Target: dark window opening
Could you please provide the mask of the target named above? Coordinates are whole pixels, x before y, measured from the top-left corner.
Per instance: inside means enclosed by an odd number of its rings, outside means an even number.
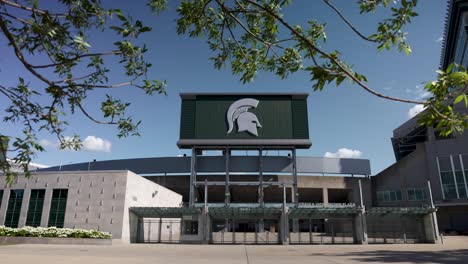
[[[28,210],[26,222],[26,226],[30,226],[35,227],[40,226],[41,222],[42,212],[44,201],[45,194],[45,190],[41,189],[39,190],[31,190],[31,194],[30,197]]]
[[[5,226],[8,227],[17,228],[18,226],[19,219],[21,210],[22,202],[24,194],[24,190],[11,190],[10,193],[10,197],[8,202],[8,206],[5,219]]]
[[[64,227],[64,223],[65,215],[67,200],[68,193],[68,189],[54,189],[53,191],[50,210],[49,217],[48,226],[51,227],[56,226],[54,227],[62,228]]]
[[[182,232],[186,235],[197,235],[198,233],[198,221],[184,221],[184,232]]]

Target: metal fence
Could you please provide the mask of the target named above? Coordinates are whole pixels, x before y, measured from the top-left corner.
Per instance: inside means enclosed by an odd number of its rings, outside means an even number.
[[[412,216],[396,215],[376,216],[368,215],[367,218],[368,243],[377,244],[391,244],[414,243],[420,243],[425,241],[424,228],[422,218],[419,216]]]
[[[290,244],[350,244],[354,243],[353,232],[353,225],[351,219],[299,219],[297,220],[290,220],[289,240]]]
[[[278,220],[255,220],[229,219],[227,220],[214,220],[212,226],[212,242],[216,244],[278,244]]]
[[[140,243],[180,243],[181,225],[181,219],[165,218],[144,218],[141,223],[139,232],[138,241]]]

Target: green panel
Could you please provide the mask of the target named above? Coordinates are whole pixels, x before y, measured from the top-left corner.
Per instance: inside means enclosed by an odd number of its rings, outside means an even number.
[[[309,137],[308,124],[308,120],[307,101],[303,99],[304,100],[293,100],[292,103],[292,120],[294,131],[294,135],[293,135],[295,139],[308,139]]]
[[[237,127],[235,126],[233,132],[227,135],[228,125],[226,118],[226,113],[230,105],[234,102],[245,97],[226,97],[222,98],[216,97],[203,97],[197,97],[196,113],[195,136],[196,139],[251,139],[255,138],[262,139],[291,139],[293,135],[292,133],[291,110],[291,100],[287,97],[248,97],[261,101],[256,109],[251,109],[248,111],[255,114],[258,118],[262,127],[258,129],[258,137],[252,135],[246,132],[237,133]]]
[[[308,139],[307,103],[306,98],[300,99],[292,99],[291,95],[247,95],[197,95],[195,99],[183,99],[181,115],[181,124],[180,139],[284,139]],[[235,101],[247,98],[259,100],[258,107],[247,110],[256,116],[262,127],[257,128],[258,136],[253,135],[247,132],[238,132],[238,128],[236,122],[234,122],[234,130],[228,134],[228,124],[226,116],[229,108]]]
[[[181,139],[190,138],[194,138],[195,134],[194,133],[195,121],[196,105],[196,101],[194,100],[184,100],[182,104],[181,115],[180,133],[180,137]]]

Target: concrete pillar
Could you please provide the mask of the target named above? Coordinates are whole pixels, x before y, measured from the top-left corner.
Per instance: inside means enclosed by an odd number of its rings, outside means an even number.
[[[47,188],[45,194],[44,201],[41,219],[41,226],[43,227],[47,227],[48,225],[49,216],[51,205],[52,196],[53,192],[53,189]]]
[[[354,216],[353,221],[353,228],[354,242],[357,244],[368,244],[367,233],[366,215],[362,212],[360,212]]]
[[[191,164],[191,169],[189,191],[189,206],[192,207],[194,206],[195,200],[194,182],[196,181],[196,169],[197,153],[197,149],[193,148],[192,147]]]
[[[437,235],[435,231],[434,218],[433,213],[431,213],[423,216],[423,225],[425,238],[427,243],[435,243],[433,244],[439,243],[440,240],[439,240]]]
[[[204,244],[209,244],[211,241],[211,221],[208,212],[208,207],[205,206],[202,210],[202,213],[198,216],[199,222],[199,235],[201,239],[201,243]]]
[[[229,187],[230,177],[229,173],[230,171],[230,150],[227,148],[226,147],[225,154],[225,206],[229,206],[231,198],[230,193],[230,185]]]
[[[29,188],[24,190],[23,198],[22,203],[19,220],[18,225],[18,227],[24,227],[26,223],[27,214],[28,210],[31,193],[31,188],[30,190]]]
[[[281,245],[288,245],[289,243],[289,221],[287,213],[289,209],[287,207],[283,209],[280,219],[280,223],[278,233],[279,231],[279,237],[280,241],[279,241]]]
[[[328,205],[328,190],[327,188],[323,188],[322,191],[323,199],[323,203],[324,207],[327,207]]]
[[[279,228],[278,233],[279,243],[283,245],[288,245],[289,243],[289,227],[288,210],[289,210],[286,204],[286,187],[287,186],[283,185],[283,203],[282,210],[280,218]]]
[[[8,202],[10,194],[10,189],[4,189],[3,192],[2,202],[0,208],[0,225],[4,225],[6,213],[8,205]]]

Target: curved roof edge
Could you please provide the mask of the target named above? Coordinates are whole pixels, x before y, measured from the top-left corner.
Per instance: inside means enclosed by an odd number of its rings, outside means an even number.
[[[129,170],[137,174],[190,174],[190,167],[191,157],[186,156],[184,157],[163,157],[141,158],[85,162],[52,167],[36,170],[40,172],[53,171],[80,171],[103,170]],[[359,159],[311,157],[297,157],[297,173],[304,173],[337,174],[371,175],[370,161],[366,159]],[[263,156],[263,171],[267,173],[292,173],[292,158],[288,156]],[[259,156],[230,156],[230,172],[250,173],[258,171],[259,161]],[[225,171],[225,156],[198,156],[197,161],[197,172],[204,173],[221,173]]]

